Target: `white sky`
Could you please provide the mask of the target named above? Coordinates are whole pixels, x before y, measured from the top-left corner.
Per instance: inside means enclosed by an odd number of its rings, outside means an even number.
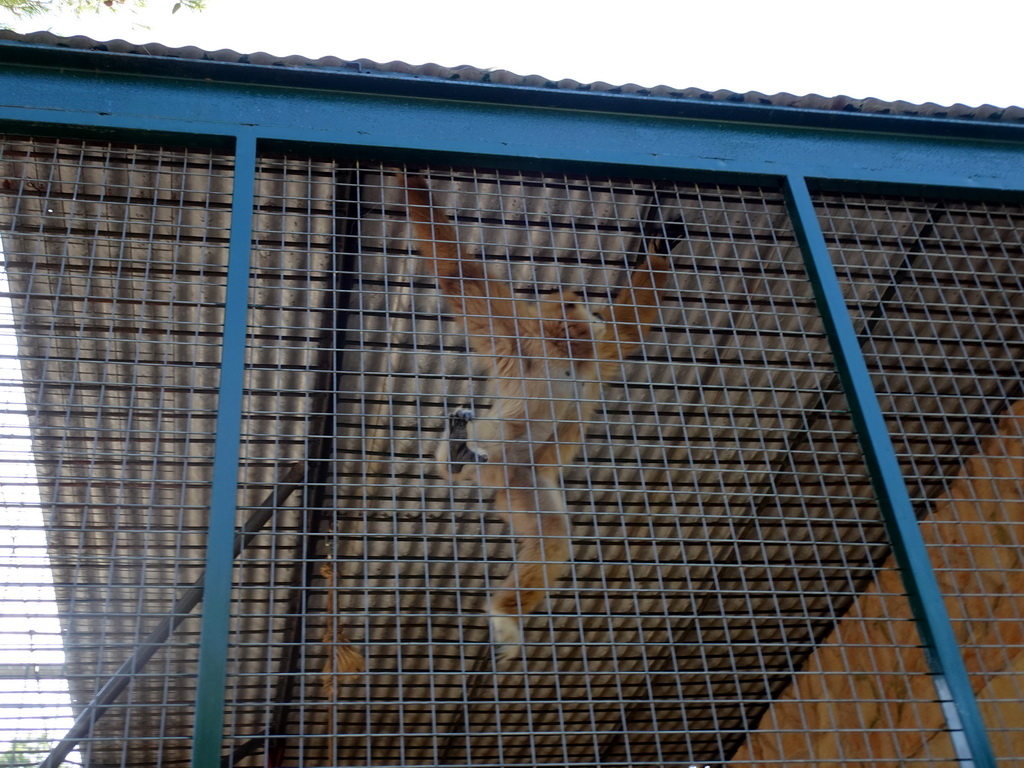
[[[38,666],[41,676],[27,673],[23,679],[5,675],[0,681],[0,751],[15,738],[33,738],[47,732],[51,737],[62,735],[72,724],[68,683],[53,672],[65,661],[43,525],[43,516],[31,446],[27,409],[6,272],[0,265],[0,617],[0,664]],[[72,763],[79,763],[78,752],[72,755]]]
[[[829,0],[642,0],[615,3],[598,0],[529,0],[447,3],[425,0],[210,0],[206,12],[169,14],[175,0],[150,0],[145,11],[42,17],[20,22],[0,10],[0,20],[21,33],[45,29],[64,36],[83,34],[97,40],[125,39],[135,43],[157,42],[174,47],[194,45],[207,50],[264,51],[277,55],[330,56],[386,62],[461,64],[589,82],[665,84],[679,88],[874,97],[889,101],[1010,105],[1024,105],[1020,57],[1024,12],[1022,0],[860,0],[842,3]]]

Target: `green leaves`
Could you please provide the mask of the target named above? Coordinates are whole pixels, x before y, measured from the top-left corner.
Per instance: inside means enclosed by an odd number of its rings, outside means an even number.
[[[39,15],[47,12],[68,9],[77,14],[88,12],[99,12],[106,8],[116,11],[119,7],[132,8],[138,8],[146,6],[146,0],[0,0],[0,9],[5,9],[19,16],[28,16]],[[175,14],[183,8],[192,11],[199,11],[205,9],[205,0],[177,0],[171,8],[171,14]]]

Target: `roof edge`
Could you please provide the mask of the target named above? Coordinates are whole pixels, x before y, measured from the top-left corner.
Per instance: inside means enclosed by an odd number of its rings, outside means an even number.
[[[157,45],[133,45],[124,41],[97,42],[85,37],[61,38],[48,33],[24,35],[0,29],[0,63],[178,79],[200,78],[219,82],[257,86],[286,87],[549,108],[794,127],[825,128],[863,132],[1024,141],[1024,108],[978,108],[967,115],[949,114],[957,109],[928,105],[811,96],[742,94],[725,91],[679,90],[666,87],[612,86],[604,83],[584,84],[571,80],[553,81],[537,76],[525,77],[502,71],[481,70],[470,67],[446,68],[437,65],[411,66],[398,61],[389,65],[329,58],[315,61],[299,56],[281,58],[266,54],[241,55],[231,51],[210,52],[194,47],[172,49]]]

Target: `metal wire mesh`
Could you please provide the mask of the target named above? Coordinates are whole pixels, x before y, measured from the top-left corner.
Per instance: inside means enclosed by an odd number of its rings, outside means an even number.
[[[175,599],[200,576],[204,553],[206,504],[216,392],[231,161],[209,152],[12,138],[1,144],[3,245],[22,380],[8,382],[8,388],[24,390],[31,429],[31,454],[42,507],[34,519],[10,516],[16,583],[2,587],[13,592],[52,581],[56,600],[36,610],[59,616],[65,661],[55,677],[66,679],[77,715],[175,607]],[[79,749],[83,765],[173,764],[189,748],[198,623],[188,618],[143,669],[123,679],[126,686]],[[60,738],[48,717],[49,697],[28,694],[10,708],[18,731]],[[9,624],[9,658],[28,657],[39,642],[32,614]],[[46,550],[20,545],[35,530],[45,532]]]
[[[949,610],[997,757],[1011,765],[1024,759],[1022,666],[1024,662],[1024,587],[1020,560],[1024,538],[1024,420],[1024,288],[1023,211],[1020,206],[901,198],[822,197],[819,207],[830,232],[839,271],[854,298],[853,310],[861,326],[864,349],[900,455]]]
[[[823,674],[803,662],[867,585],[888,552],[780,197],[770,191],[446,168],[429,173],[435,201],[458,221],[459,239],[524,297],[561,285],[581,289],[593,300],[613,295],[648,237],[669,241],[675,269],[658,330],[615,379],[606,383],[580,459],[564,477],[574,521],[572,573],[551,595],[547,608],[528,619],[522,658],[496,662],[488,630],[487,596],[511,566],[515,547],[485,494],[441,481],[432,455],[451,407],[487,403],[483,382],[409,232],[406,193],[398,176],[370,165],[347,166],[292,158],[263,159],[257,259],[295,251],[326,266],[313,270],[316,314],[327,320],[316,346],[331,383],[313,394],[283,383],[298,371],[280,372],[274,409],[280,419],[337,417],[312,437],[311,467],[330,456],[330,479],[306,502],[304,557],[323,552],[336,563],[334,579],[318,580],[315,563],[289,561],[279,605],[307,605],[306,624],[295,617],[289,635],[294,666],[280,672],[281,649],[265,644],[265,667],[233,678],[237,722],[252,719],[233,734],[235,758],[275,748],[285,764],[663,764],[726,761],[758,725],[780,752],[813,763],[807,730],[764,716],[768,705],[798,675],[811,682]],[[325,663],[317,639],[335,619],[367,656],[367,673],[337,681],[334,699],[325,701],[308,677]],[[884,642],[885,655],[856,674],[928,683],[927,674],[901,660],[918,642],[901,624]],[[868,760],[879,723],[861,719],[818,726],[855,731],[864,741],[855,758]],[[882,625],[903,600],[900,586],[889,583],[869,619]],[[258,603],[238,623],[260,627],[280,617]],[[257,325],[268,337],[317,325],[294,316],[281,326]],[[906,702],[911,711],[935,711],[931,690],[920,690]],[[291,695],[306,687],[301,707],[285,699],[279,675],[292,676]],[[262,686],[268,698],[243,706],[244,697]],[[855,672],[842,664],[827,673],[849,679]],[[268,313],[295,306],[282,294]],[[814,697],[796,696],[801,711]],[[773,763],[761,753],[747,762]]]
[[[614,297],[651,241],[668,246],[673,267],[654,327],[636,353],[604,379],[577,461],[559,469],[572,519],[573,565],[524,623],[524,643],[511,660],[497,659],[488,624],[487,598],[513,566],[517,549],[488,492],[445,481],[433,456],[453,407],[493,408],[484,375],[410,228],[408,190],[393,166],[268,153],[258,159],[238,525],[246,531],[235,566],[226,692],[225,765],[753,765],[890,764],[894,750],[905,763],[953,764],[901,586],[882,565],[890,553],[780,193],[772,189],[466,168],[408,169],[428,181],[435,205],[453,218],[462,247],[522,299],[550,300],[558,287],[574,288],[595,305]],[[49,565],[37,558],[36,570],[54,574],[71,700],[77,714],[166,614],[178,612],[203,566],[231,162],[208,152],[10,138],[3,145],[3,237],[45,522]],[[198,621],[186,619],[81,742],[86,765],[171,765],[188,762]],[[318,678],[344,635],[366,656],[366,672],[334,680],[329,696]],[[887,705],[896,686],[903,692],[899,715]],[[897,259],[886,240],[877,259]]]

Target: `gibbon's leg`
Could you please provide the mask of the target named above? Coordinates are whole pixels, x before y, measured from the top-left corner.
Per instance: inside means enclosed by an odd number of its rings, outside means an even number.
[[[571,522],[566,510],[564,495],[556,476],[546,473],[542,476],[531,469],[509,469],[509,486],[499,490],[495,499],[495,508],[508,522],[517,539],[516,561],[513,569],[490,599],[489,609],[494,643],[501,646],[497,657],[503,661],[515,657],[522,640],[520,625],[521,618],[537,609],[568,568],[571,557]]]

